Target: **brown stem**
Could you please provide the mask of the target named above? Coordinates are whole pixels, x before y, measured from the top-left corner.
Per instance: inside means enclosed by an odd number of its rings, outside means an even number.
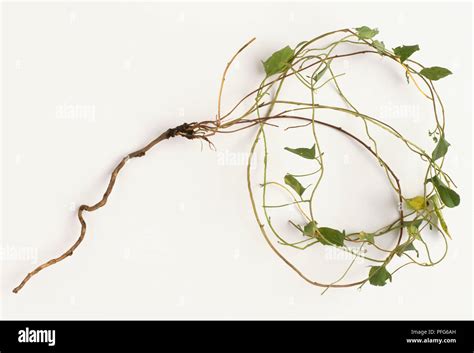
[[[52,259],[36,267],[32,272],[28,273],[19,285],[13,289],[13,293],[18,293],[31,278],[44,269],[61,261],[72,255],[73,253],[83,240],[85,236],[87,227],[83,215],[83,211],[92,212],[106,205],[108,198],[112,192],[114,186],[118,175],[121,170],[130,159],[142,157],[157,144],[162,141],[179,135],[189,139],[202,138],[207,140],[206,138],[196,133],[206,127],[202,126],[204,125],[193,123],[189,124],[185,123],[184,124],[167,130],[142,148],[125,156],[119,163],[112,172],[108,186],[101,200],[95,204],[91,206],[83,204],[78,208],[78,218],[81,224],[81,230],[79,238],[76,241],[68,250],[58,257]]]
[[[224,71],[222,76],[221,83],[218,96],[218,100],[217,115],[216,122],[217,128],[220,124],[221,118],[221,102],[224,85],[227,73],[230,67],[238,55],[250,45],[256,38],[255,37],[251,39],[248,42],[238,50],[227,64]]]

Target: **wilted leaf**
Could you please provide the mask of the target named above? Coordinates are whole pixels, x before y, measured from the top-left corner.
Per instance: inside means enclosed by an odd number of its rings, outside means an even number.
[[[385,266],[372,266],[369,272],[369,283],[375,286],[384,286],[388,280],[392,281],[391,280],[391,274],[386,270]]]
[[[430,229],[433,229],[433,225],[436,226],[438,225],[439,221],[438,217],[435,211],[435,207],[439,204],[438,198],[439,197],[435,194],[428,199],[427,203],[428,205],[427,210],[429,213],[427,220],[428,220]]]
[[[317,225],[315,221],[312,221],[305,225],[305,226],[303,230],[303,234],[307,236],[314,237],[316,233],[317,227]]]
[[[421,237],[419,232],[419,228],[423,221],[423,219],[416,219],[409,221],[405,221],[403,222],[403,226],[406,227],[407,231],[411,238],[415,238],[416,239],[421,240]]]
[[[301,196],[304,192],[306,190],[296,178],[290,174],[287,174],[284,178],[284,180],[285,184],[289,185],[297,194]]]
[[[423,220],[424,219],[414,219],[416,220],[408,221],[404,221],[403,224],[404,227],[407,227],[411,225],[417,228],[420,226]]]
[[[446,68],[440,67],[434,66],[436,67],[425,68],[420,71],[421,76],[422,75],[430,80],[438,80],[451,74],[452,74],[452,72]]]
[[[413,241],[409,241],[409,242],[399,245],[396,249],[396,254],[399,256],[401,256],[404,252],[409,251],[415,251],[417,255],[417,257],[419,257],[419,253],[417,249],[415,247],[414,248]]]
[[[358,235],[360,240],[370,242],[368,243],[374,244],[375,242],[374,234],[372,233],[368,233],[361,231]]]
[[[405,248],[405,251],[414,251],[418,254],[416,255],[419,256],[419,254],[416,248],[414,247],[413,242],[409,242]]]
[[[432,159],[435,160],[436,160],[443,157],[447,152],[450,145],[445,139],[444,136],[441,136],[437,145],[433,151],[432,154]]]
[[[378,29],[376,28],[372,29],[366,26],[361,26],[363,27],[355,28],[357,32],[357,36],[361,39],[368,39],[372,38],[379,33]]]
[[[379,53],[382,54],[385,52],[385,46],[383,42],[382,41],[374,40],[372,43]]]
[[[409,208],[417,211],[425,208],[426,206],[426,201],[424,197],[422,196],[416,196],[418,197],[411,198],[406,200],[406,203]]]
[[[409,237],[411,237],[418,240],[421,240],[421,236],[418,227],[412,224],[407,227],[408,234],[411,236]]]
[[[455,191],[451,189],[447,186],[436,176],[434,176],[434,177],[427,180],[427,182],[431,182],[436,189],[440,197],[443,204],[450,208],[452,208],[458,206],[460,202],[460,197]]]
[[[451,238],[448,228],[441,211],[439,208],[438,199],[436,195],[435,195],[430,198],[431,202],[432,200],[433,207],[438,221],[439,220],[441,227],[449,238]]]
[[[301,157],[308,159],[315,159],[315,145],[314,145],[310,148],[298,148],[292,149],[294,148],[285,147],[285,151],[286,150],[295,154]]]
[[[314,81],[317,82],[322,78],[328,69],[330,65],[332,60],[330,60],[327,64],[326,62],[324,69],[321,70],[317,73],[316,74],[314,78]]]
[[[286,47],[277,51],[270,56],[263,64],[267,77],[279,73],[284,72],[288,68],[289,64],[293,58],[294,54],[294,50],[287,46]]]
[[[399,57],[402,63],[407,59],[415,52],[419,50],[419,46],[417,45],[411,45],[407,46],[403,45],[404,46],[400,46],[393,49],[395,55]]]

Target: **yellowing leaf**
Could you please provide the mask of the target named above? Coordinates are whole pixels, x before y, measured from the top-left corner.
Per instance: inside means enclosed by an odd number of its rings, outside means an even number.
[[[424,209],[426,206],[426,201],[424,197],[423,196],[419,196],[405,200],[407,205],[410,209],[418,211]]]
[[[375,242],[374,234],[370,233],[367,233],[362,231],[358,233],[359,240],[366,241],[372,244],[376,243]]]
[[[431,198],[430,198],[433,204],[434,210],[441,227],[445,232],[447,236],[451,239],[452,239],[450,234],[448,228],[441,211],[439,208],[439,205],[437,196],[436,195]]]
[[[317,225],[315,221],[312,221],[310,222],[304,226],[303,234],[307,236],[314,237],[315,237],[316,232],[317,228]]]

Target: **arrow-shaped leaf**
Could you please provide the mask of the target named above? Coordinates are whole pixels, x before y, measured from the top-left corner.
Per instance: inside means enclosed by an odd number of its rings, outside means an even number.
[[[385,266],[372,266],[369,272],[369,283],[375,286],[384,286],[388,280],[392,281],[391,280],[392,278],[390,273],[386,270]]]
[[[399,57],[402,63],[412,55],[412,54],[420,49],[418,45],[402,45],[404,46],[400,46],[393,49],[395,55]]]
[[[263,64],[265,71],[268,76],[283,72],[288,68],[289,64],[293,58],[294,54],[294,50],[288,46],[287,46],[273,53]]]
[[[301,157],[308,159],[315,159],[315,145],[314,145],[310,148],[298,148],[292,149],[294,148],[285,147],[285,151],[286,150],[295,154]]]
[[[318,228],[320,235],[321,233],[320,242],[324,245],[333,245],[342,246],[344,245],[345,233],[341,232],[338,230],[327,227],[321,227],[319,228]]]
[[[284,178],[284,180],[285,184],[289,185],[299,196],[303,196],[302,195],[306,189],[301,184],[293,175],[289,174],[287,174]]]
[[[421,76],[422,75],[430,80],[438,80],[452,74],[452,72],[446,68],[440,67],[434,66],[436,67],[425,68],[420,71]]]

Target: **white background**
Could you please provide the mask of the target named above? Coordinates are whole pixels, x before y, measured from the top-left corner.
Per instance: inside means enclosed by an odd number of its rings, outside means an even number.
[[[226,3],[72,3],[5,3],[2,9],[2,255],[1,297],[2,319],[465,319],[472,318],[472,283],[471,78],[471,39],[472,9],[469,3]],[[176,139],[161,144],[145,158],[131,161],[122,172],[107,207],[86,216],[89,234],[74,256],[36,276],[17,296],[10,292],[33,266],[61,253],[75,241],[80,230],[75,211],[79,203],[94,203],[101,197],[113,166],[127,153],[143,145],[165,129],[189,121],[212,119],[216,113],[217,93],[223,68],[235,51],[254,35],[258,39],[239,59],[229,73],[223,105],[227,109],[262,79],[261,61],[278,49],[335,29],[362,25],[380,28],[380,37],[389,48],[402,44],[420,44],[421,50],[415,57],[424,64],[449,67],[455,74],[437,84],[447,108],[447,136],[452,145],[445,166],[460,187],[461,207],[444,212],[453,236],[447,260],[434,268],[409,267],[395,275],[393,283],[381,288],[331,290],[321,297],[321,290],[304,282],[272,253],[261,236],[251,211],[246,184],[244,158],[255,134],[254,130],[214,139],[218,153],[201,147],[199,142]],[[321,130],[322,142],[328,157],[328,171],[318,202],[323,220],[351,231],[380,226],[394,218],[394,200],[377,165],[351,143],[328,130]],[[346,92],[360,109],[391,120],[409,136],[432,148],[427,132],[432,125],[429,106],[411,85],[407,86],[403,73],[379,58],[362,57],[340,62],[339,71],[353,74],[341,79]],[[421,192],[422,170],[413,157],[389,144],[381,148],[400,176],[407,197]],[[293,161],[280,147],[301,145],[302,131],[284,135],[275,133],[275,149],[270,156],[284,169]],[[319,258],[314,273],[334,280],[336,274]],[[334,113],[321,117],[355,129],[360,125]],[[433,239],[435,248],[442,244]]]

